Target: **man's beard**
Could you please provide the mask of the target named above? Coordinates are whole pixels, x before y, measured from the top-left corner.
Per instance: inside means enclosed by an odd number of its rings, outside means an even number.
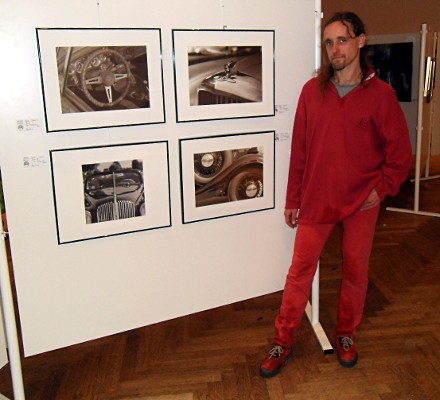
[[[347,60],[339,58],[338,59],[339,62],[331,62],[331,64],[333,68],[334,71],[339,71],[343,70],[346,66],[347,65],[345,61]]]
[[[333,70],[336,71],[340,71],[344,69],[345,69],[346,65],[344,64],[338,65],[332,64]]]

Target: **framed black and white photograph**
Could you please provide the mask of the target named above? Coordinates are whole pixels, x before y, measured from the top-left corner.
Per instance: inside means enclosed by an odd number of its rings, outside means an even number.
[[[182,215],[183,223],[188,223],[269,209],[274,208],[274,148],[275,136],[273,131],[183,139],[179,140],[180,152],[182,208]]]
[[[52,172],[58,243],[60,244],[108,236],[171,226],[170,205],[168,147],[168,142],[137,143],[138,144],[52,150],[50,156]]]
[[[180,30],[176,29],[172,31],[173,39],[174,68],[176,105],[176,118],[178,122],[269,116],[275,115],[274,96],[274,31],[266,30]]]
[[[161,40],[161,29],[98,29],[36,28],[44,107],[47,131],[51,132],[119,126],[165,123]]]
[[[392,86],[396,93],[399,102],[413,102],[415,92],[418,91],[413,89],[417,82],[414,65],[417,63],[416,56],[415,42],[410,37],[393,42],[386,42],[379,36],[373,36],[368,38],[368,42],[366,46],[367,53],[367,57],[375,72],[377,77]]]

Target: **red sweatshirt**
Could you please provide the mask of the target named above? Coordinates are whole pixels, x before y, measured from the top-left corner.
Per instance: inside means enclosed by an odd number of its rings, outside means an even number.
[[[334,84],[330,82],[324,98],[321,94],[317,78],[313,78],[305,84],[299,99],[294,125],[286,205],[286,209],[299,208],[298,221],[303,224],[314,224],[338,222],[358,210],[367,198],[374,187],[382,201],[386,195],[395,195],[408,174],[412,157],[412,151],[406,121],[392,87],[372,75],[365,83],[358,86],[341,99]]]

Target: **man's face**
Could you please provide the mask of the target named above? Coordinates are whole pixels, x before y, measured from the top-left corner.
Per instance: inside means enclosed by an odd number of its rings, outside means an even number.
[[[350,24],[346,24],[351,28],[349,29],[341,22],[337,21],[327,26],[324,31],[324,45],[326,49],[329,60],[335,71],[341,71],[351,65],[359,65],[360,49],[365,45],[365,35],[361,35],[356,38]]]

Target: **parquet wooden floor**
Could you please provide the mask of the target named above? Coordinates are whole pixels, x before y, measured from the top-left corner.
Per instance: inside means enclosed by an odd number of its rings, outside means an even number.
[[[356,337],[361,359],[353,370],[340,367],[334,354],[324,355],[306,318],[298,332],[295,357],[278,376],[266,380],[258,376],[258,365],[270,346],[274,322],[281,300],[280,292],[62,349],[24,359],[23,366],[26,393],[29,400],[76,399],[105,400],[256,400],[432,400],[440,398],[440,219],[386,211],[384,205],[380,214],[371,261],[370,284],[363,322]],[[331,338],[335,321],[339,283],[341,273],[340,230],[336,229],[331,236],[321,259],[321,296],[320,307],[321,323]],[[440,180],[423,183],[422,206],[426,203],[440,211]],[[398,196],[386,204],[400,207],[411,207],[412,183],[406,183]],[[0,392],[12,399],[9,367],[5,366],[0,372]]]

